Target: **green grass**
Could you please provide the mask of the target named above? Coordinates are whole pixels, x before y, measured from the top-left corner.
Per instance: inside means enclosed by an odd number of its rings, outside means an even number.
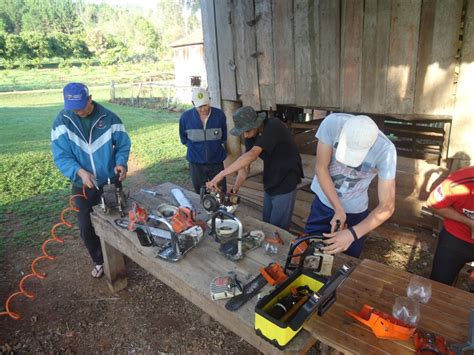
[[[69,181],[62,176],[54,165],[50,149],[50,130],[54,119],[62,107],[62,95],[60,89],[45,92],[0,94],[0,253],[4,250],[6,241],[15,245],[38,244],[48,236],[51,226],[59,220],[59,212],[66,206],[69,195]],[[135,163],[142,168],[147,186],[167,181],[184,184],[188,179],[185,156],[185,147],[180,144],[178,134],[178,113],[127,107],[107,103],[108,89],[89,88],[93,98],[113,111],[122,119],[132,139],[132,156]]]
[[[118,83],[125,83],[145,81],[150,80],[161,80],[173,73],[171,65],[167,62],[159,62],[157,63],[141,63],[135,64],[127,63],[119,65],[104,66],[76,67],[54,69],[50,68],[34,69],[12,69],[0,70],[0,92],[50,89],[61,88],[69,82],[76,81],[88,83],[94,83],[95,86],[104,85],[110,85],[111,79]]]

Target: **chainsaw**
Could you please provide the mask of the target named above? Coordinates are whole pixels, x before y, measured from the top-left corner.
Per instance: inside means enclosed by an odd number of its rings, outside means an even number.
[[[220,244],[219,250],[228,258],[234,261],[237,261],[243,258],[246,252],[258,248],[262,243],[265,237],[264,233],[261,231],[253,231],[243,234],[243,226],[240,220],[234,215],[222,209],[215,211],[208,222],[208,227],[207,232],[210,237]]]
[[[203,208],[209,213],[213,213],[221,209],[233,214],[237,208],[240,201],[240,197],[235,194],[226,194],[220,190],[216,191],[217,190],[208,189],[205,185],[201,187],[200,194],[200,202]]]
[[[117,226],[136,232],[139,241],[142,246],[149,247],[157,247],[158,251],[157,256],[169,261],[175,262],[183,258],[188,251],[197,246],[202,238],[203,232],[203,228],[195,223],[194,215],[190,214],[188,208],[179,208],[173,217],[169,221],[167,218],[150,214],[135,202],[129,212],[129,220],[123,219],[114,220]]]
[[[118,209],[122,217],[124,216],[124,211],[126,207],[127,203],[128,193],[123,190],[121,182],[117,178],[115,183],[111,183],[111,179],[109,177],[108,183],[103,186],[103,191],[100,202],[100,206],[104,213],[107,214],[113,209]]]

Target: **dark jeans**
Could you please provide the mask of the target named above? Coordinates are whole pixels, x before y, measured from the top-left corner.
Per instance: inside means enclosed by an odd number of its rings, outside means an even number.
[[[224,169],[224,165],[222,161],[222,163],[212,164],[199,164],[189,163],[189,167],[190,175],[194,189],[197,194],[200,194],[201,187],[214,178],[218,173]],[[219,185],[222,191],[226,194],[226,179],[224,178]]]
[[[308,234],[314,234],[319,235],[323,233],[329,233],[331,229],[330,222],[334,215],[335,214],[333,209],[323,204],[316,195],[311,207],[311,211],[306,224],[304,232]],[[365,243],[366,236],[361,236],[358,240],[353,242],[350,246],[344,253],[354,257],[359,258]],[[348,227],[355,226],[368,216],[368,210],[363,212],[354,214],[348,213],[346,215],[346,223]]]
[[[96,265],[103,264],[103,258],[100,241],[99,237],[96,234],[91,222],[90,214],[92,211],[92,207],[98,204],[102,193],[102,189],[98,190],[95,188],[92,189],[86,188],[86,194],[88,198],[78,197],[74,198],[74,205],[79,208],[78,217],[78,221],[81,239],[82,239],[93,261]],[[72,186],[72,194],[82,194],[83,191],[82,187]]]
[[[265,192],[264,195],[263,208],[262,213],[263,217],[263,221],[271,224],[281,228],[288,231],[290,224],[292,215],[296,196],[296,189],[288,193],[279,195],[270,195]]]
[[[467,262],[474,261],[474,244],[462,240],[451,234],[443,228],[439,234],[439,238],[433,261],[433,265],[430,277],[433,280],[449,285],[453,284],[459,272]]]

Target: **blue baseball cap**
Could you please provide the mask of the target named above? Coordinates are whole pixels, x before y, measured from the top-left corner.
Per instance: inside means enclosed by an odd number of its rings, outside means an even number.
[[[64,108],[67,110],[80,110],[85,108],[89,99],[89,91],[86,85],[79,83],[69,83],[63,88],[64,102]]]

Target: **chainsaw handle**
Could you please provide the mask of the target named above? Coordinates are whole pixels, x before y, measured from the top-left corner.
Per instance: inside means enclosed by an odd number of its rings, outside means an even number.
[[[315,239],[322,241],[322,240],[326,239],[324,236],[320,235],[310,235],[296,240],[292,245],[290,245],[289,251],[286,259],[285,264],[284,272],[287,273],[288,269],[288,267],[292,258],[296,256],[293,254],[298,245],[302,243],[303,242]],[[304,261],[304,257],[300,257],[300,266],[302,265]]]
[[[241,222],[232,214],[223,209],[219,209],[215,212],[214,212],[211,218],[211,230],[210,232],[215,240],[215,241],[220,242],[220,240],[217,234],[216,229],[216,220],[219,216],[223,219],[222,217],[225,216],[231,219],[236,221],[239,225],[239,231],[242,231],[241,224]],[[238,238],[242,238],[242,234],[241,236],[240,232]]]

